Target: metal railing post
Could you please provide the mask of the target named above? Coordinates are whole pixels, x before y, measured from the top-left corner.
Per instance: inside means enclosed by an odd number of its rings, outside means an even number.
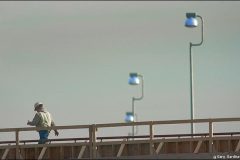
[[[213,151],[213,124],[211,123],[213,123],[211,118],[210,120],[209,118],[209,153],[212,153]]]
[[[153,155],[154,153],[154,142],[153,144],[154,133],[153,122],[151,121],[149,126],[150,132],[150,145],[149,143],[150,147],[150,155]]]
[[[90,125],[89,128],[89,158],[92,159],[93,155],[93,148],[92,144],[93,140],[92,131],[92,125]]]
[[[19,159],[20,158],[19,147],[19,131],[17,128],[15,132],[16,146],[16,159]]]
[[[93,153],[93,157],[91,158],[97,158],[97,152],[96,139],[96,133],[97,129],[95,124],[93,124],[92,127],[92,141]]]
[[[90,159],[92,159],[96,158],[97,155],[96,152],[97,154],[96,149],[97,149],[96,146],[97,148],[96,143],[96,128],[95,124],[93,124],[89,126],[89,149]]]

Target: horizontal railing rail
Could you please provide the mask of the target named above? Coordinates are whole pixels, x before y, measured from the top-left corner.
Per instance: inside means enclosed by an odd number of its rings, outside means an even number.
[[[128,126],[147,125],[151,125],[149,124],[155,125],[168,124],[172,124],[197,123],[202,123],[213,122],[211,123],[218,122],[228,122],[239,121],[240,123],[240,118],[214,118],[210,119],[203,119],[185,120],[176,120],[158,121],[147,121],[137,122],[121,123],[117,123],[99,124],[92,124],[97,128],[115,127]],[[69,129],[87,129],[91,127],[93,125],[70,125],[66,126],[57,126],[44,128],[38,127],[33,127],[15,128],[6,128],[0,129],[0,132],[7,132],[24,131],[32,131],[48,129],[49,130],[60,129],[58,130]]]
[[[154,138],[172,138],[176,137],[180,138],[185,137],[195,137],[199,136],[202,137],[206,137],[210,135],[207,133],[198,133],[196,134],[172,134],[158,135],[154,135]],[[106,140],[127,139],[132,139],[132,138],[136,139],[149,138],[149,135],[136,135],[134,136],[113,136],[97,137],[97,140],[104,141],[102,140]],[[76,143],[78,141],[87,141],[90,139],[87,137],[83,138],[62,138],[50,139],[48,140],[50,143],[55,142],[72,141]],[[213,133],[213,136],[231,136],[240,135],[240,132],[221,132],[217,133]],[[36,140],[20,140],[19,143],[24,143],[22,144],[38,142],[38,140],[34,139]],[[0,141],[0,144],[11,144],[16,143],[16,141]]]

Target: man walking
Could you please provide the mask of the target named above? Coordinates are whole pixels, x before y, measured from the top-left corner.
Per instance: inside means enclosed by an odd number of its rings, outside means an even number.
[[[34,111],[36,111],[37,112],[34,117],[32,121],[28,121],[27,124],[27,125],[39,127],[50,127],[55,126],[55,125],[54,121],[53,121],[50,113],[45,110],[42,103],[38,102],[34,104]],[[50,131],[50,130],[45,129],[47,130],[38,130],[40,139],[39,140],[39,144],[43,144],[47,142]],[[56,130],[54,130],[55,134],[55,136],[58,136],[59,134],[60,133]]]

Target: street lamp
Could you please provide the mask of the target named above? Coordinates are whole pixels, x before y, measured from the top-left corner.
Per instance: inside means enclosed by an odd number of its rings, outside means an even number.
[[[134,117],[132,112],[126,112],[125,118],[125,122],[134,122]]]
[[[194,118],[194,99],[193,82],[193,65],[192,60],[193,60],[192,56],[192,52],[191,51],[193,46],[198,46],[202,45],[203,41],[203,20],[201,16],[197,15],[195,14],[197,13],[186,13],[186,16],[187,18],[185,22],[185,26],[189,28],[193,28],[198,26],[198,22],[196,18],[200,18],[201,22],[201,42],[199,43],[193,44],[191,41],[190,44],[190,49],[189,47],[190,55],[190,102],[191,120],[195,119]],[[192,121],[191,123],[191,134],[195,133],[194,132],[194,126]]]
[[[132,112],[127,112],[126,114],[125,121],[128,122],[134,122],[136,120],[135,115],[136,117],[135,112],[135,108],[134,103],[136,100],[140,100],[143,99],[144,95],[144,83],[143,76],[137,73],[130,73],[129,76],[130,76],[128,82],[131,85],[137,85],[141,83],[141,96],[139,97],[132,97]],[[134,128],[136,127],[132,126],[132,134],[134,137],[135,132]]]

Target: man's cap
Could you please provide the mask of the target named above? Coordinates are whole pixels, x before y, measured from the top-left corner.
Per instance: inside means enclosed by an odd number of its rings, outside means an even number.
[[[43,103],[39,102],[36,102],[34,105],[34,111],[38,110],[37,109],[37,108],[42,107],[43,107]]]

